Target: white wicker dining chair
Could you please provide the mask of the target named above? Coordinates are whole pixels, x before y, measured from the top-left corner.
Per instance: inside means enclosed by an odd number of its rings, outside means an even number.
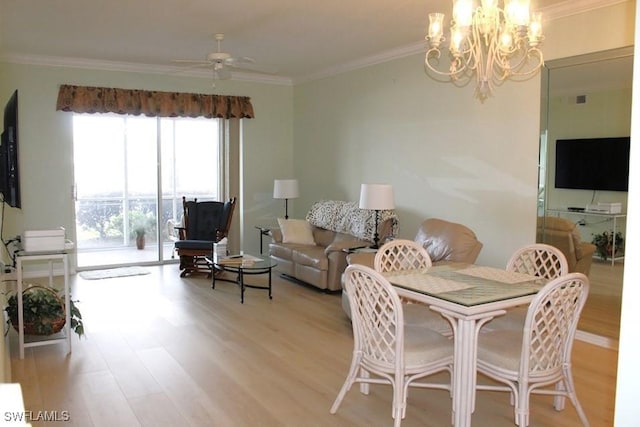
[[[534,298],[528,309],[523,328],[519,331],[513,330],[500,330],[480,334],[478,343],[477,368],[479,372],[506,385],[477,384],[477,390],[496,390],[512,392],[512,404],[515,404],[515,418],[517,426],[526,427],[529,423],[529,401],[531,393],[555,395],[554,406],[556,410],[564,409],[565,397],[569,397],[583,425],[588,426],[588,421],[576,395],[571,368],[571,359],[572,347],[578,321],[589,291],[589,279],[581,273],[571,273],[553,280],[543,287]]]
[[[383,272],[419,269],[430,268],[432,265],[431,259],[426,249],[418,243],[412,240],[398,239],[386,242],[377,252],[374,259],[374,267],[376,271]],[[453,335],[451,324],[441,314],[431,310],[423,304],[409,301],[403,301],[405,323],[411,325],[422,326],[436,331],[444,335],[449,336]]]
[[[507,263],[507,270],[519,272],[549,279],[553,279],[569,273],[568,263],[563,253],[556,247],[550,245],[539,243],[523,246],[515,252]]]
[[[424,328],[404,324],[403,306],[397,293],[390,283],[378,272],[366,266],[360,265],[349,265],[345,272],[345,291],[349,294],[354,343],[351,365],[344,383],[330,410],[332,414],[336,413],[346,394],[355,382],[360,383],[360,389],[363,394],[369,394],[369,384],[391,384],[393,392],[392,415],[395,427],[399,426],[406,413],[406,401],[409,386],[448,390],[451,396],[451,384],[418,382],[421,378],[443,371],[450,371],[453,360],[453,342],[442,335]]]
[[[382,272],[428,268],[432,266],[432,262],[427,250],[413,240],[403,239],[395,239],[389,241],[379,248],[374,259],[374,270]]]
[[[522,247],[514,252],[507,264],[506,270],[516,272],[523,273],[551,280],[569,273],[568,263],[564,255],[561,250],[551,245],[537,243]],[[486,325],[484,330],[491,330],[510,329],[521,330],[527,313],[527,306],[521,306],[508,310],[505,315],[498,317],[494,319]]]

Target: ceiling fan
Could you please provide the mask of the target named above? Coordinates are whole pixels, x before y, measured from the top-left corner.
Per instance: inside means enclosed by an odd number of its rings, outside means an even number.
[[[215,81],[228,79],[232,78],[230,68],[256,70],[260,71],[254,66],[255,60],[249,57],[234,57],[229,53],[221,51],[221,43],[224,39],[224,33],[218,33],[214,35],[217,42],[217,51],[209,53],[206,60],[188,60],[184,59],[174,60],[171,62],[192,65],[188,68],[211,67],[212,69],[214,82],[213,85],[215,88]]]

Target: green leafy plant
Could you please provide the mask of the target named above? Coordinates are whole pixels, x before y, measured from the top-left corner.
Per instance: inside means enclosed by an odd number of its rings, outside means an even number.
[[[605,231],[598,234],[593,234],[593,238],[591,243],[595,245],[597,254],[605,261],[613,254],[613,231]],[[623,236],[621,232],[615,232],[615,252],[618,253],[622,252],[624,245],[624,240]]]
[[[64,297],[59,295],[56,289],[35,285],[28,288],[23,291],[23,320],[25,333],[39,335],[50,335],[61,330],[66,320],[65,315]],[[81,313],[75,304],[76,301],[70,300],[70,328],[80,337],[84,336],[84,327]],[[14,329],[18,330],[18,299],[16,294],[9,296],[5,310],[8,316],[7,324],[13,325]]]
[[[136,235],[136,237],[140,237],[145,236],[146,232],[146,229],[144,225],[137,225],[133,230]]]

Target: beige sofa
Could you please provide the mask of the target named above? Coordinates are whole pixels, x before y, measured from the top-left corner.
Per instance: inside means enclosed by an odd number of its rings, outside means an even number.
[[[569,272],[579,272],[588,276],[589,274],[596,246],[590,243],[582,241],[580,231],[574,222],[562,217],[547,216],[545,217],[538,217],[537,224],[537,242],[541,243],[545,243],[558,248],[562,251],[566,258],[569,266]]]
[[[306,217],[313,236],[312,240],[305,243],[287,243],[281,229],[271,229],[272,240],[269,246],[269,253],[272,260],[278,264],[275,269],[283,275],[302,281],[321,289],[331,291],[341,291],[341,277],[347,265],[346,259],[349,248],[370,246],[373,240],[375,217],[372,211],[359,209],[356,202],[330,201],[321,201],[313,204]],[[382,242],[397,235],[397,217],[393,211],[381,211],[378,232]]]

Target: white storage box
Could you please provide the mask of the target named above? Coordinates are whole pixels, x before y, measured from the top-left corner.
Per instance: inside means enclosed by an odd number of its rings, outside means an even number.
[[[620,202],[616,202],[604,203],[600,202],[599,201],[598,206],[603,208],[609,213],[614,214],[621,213],[622,211],[622,205]]]
[[[61,226],[60,228],[48,230],[29,230],[25,231],[22,237],[22,247],[25,252],[42,252],[61,251],[65,250],[65,229]]]
[[[607,208],[598,204],[587,204],[586,207],[585,211],[587,212],[600,213],[609,213]]]

